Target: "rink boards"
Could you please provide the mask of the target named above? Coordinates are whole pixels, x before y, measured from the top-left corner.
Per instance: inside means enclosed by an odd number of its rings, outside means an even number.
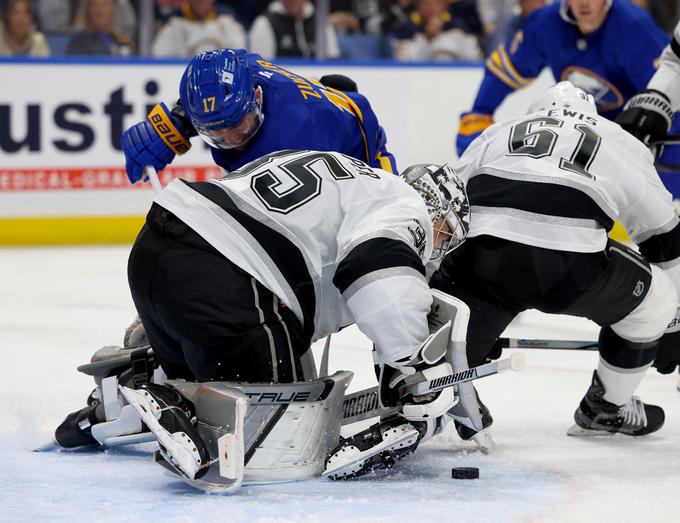
[[[0,245],[86,243],[129,243],[137,235],[153,197],[149,184],[131,186],[125,174],[123,153],[120,148],[120,135],[125,128],[144,118],[150,107],[159,101],[170,103],[177,99],[178,85],[185,63],[180,61],[132,60],[102,61],[32,60],[0,59],[0,75],[13,81],[4,83],[0,103]],[[398,65],[380,62],[344,64],[336,62],[302,63],[285,63],[295,73],[318,78],[327,73],[343,73],[356,80],[362,93],[367,96],[387,132],[389,149],[395,153],[400,168],[416,163],[443,163],[455,160],[454,143],[459,114],[471,106],[483,73],[480,64],[454,65]],[[222,172],[212,162],[207,146],[195,138],[192,150],[160,174],[165,184],[175,177],[197,180],[219,177]],[[500,108],[497,117],[502,118],[523,114],[532,96],[553,81],[547,71],[528,89],[511,95]]]

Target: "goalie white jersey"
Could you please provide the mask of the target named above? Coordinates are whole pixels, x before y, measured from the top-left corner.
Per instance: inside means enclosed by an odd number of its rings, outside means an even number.
[[[457,174],[466,181],[471,210],[470,237],[487,234],[517,242],[544,248],[576,252],[596,252],[605,249],[608,233],[618,218],[633,240],[641,244],[653,238],[662,238],[679,224],[671,196],[663,186],[654,167],[652,155],[642,143],[615,124],[598,115],[561,108],[541,111],[492,125],[468,148],[455,167]],[[663,262],[680,254],[670,253],[666,244],[666,255],[652,255],[650,261]]]
[[[153,200],[177,216],[231,261],[271,290],[302,321],[305,332],[313,341],[354,322],[375,343],[378,359],[382,363],[410,355],[428,334],[426,317],[432,300],[426,281],[424,267],[432,250],[432,227],[426,207],[418,193],[396,176],[339,153],[304,151],[281,151],[261,158],[219,180],[195,183],[175,180]]]

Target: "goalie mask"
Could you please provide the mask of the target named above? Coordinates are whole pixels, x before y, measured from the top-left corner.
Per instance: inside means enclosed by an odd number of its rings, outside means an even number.
[[[431,260],[436,261],[441,259],[460,245],[466,238],[470,225],[470,210],[464,183],[455,173],[453,169],[447,164],[441,165],[419,164],[408,167],[400,176],[419,193],[424,200],[434,228],[434,245]]]

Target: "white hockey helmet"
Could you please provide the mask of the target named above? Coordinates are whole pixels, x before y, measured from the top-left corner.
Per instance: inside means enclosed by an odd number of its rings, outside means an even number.
[[[597,113],[597,108],[593,96],[584,91],[568,81],[561,81],[547,90],[530,104],[527,114],[555,108],[565,108],[587,113]]]
[[[466,238],[470,225],[470,209],[464,183],[456,174],[452,167],[448,165],[417,164],[409,167],[402,172],[401,177],[419,193],[425,202],[432,223],[434,227],[434,243],[435,247],[430,260],[439,260],[459,246]]]

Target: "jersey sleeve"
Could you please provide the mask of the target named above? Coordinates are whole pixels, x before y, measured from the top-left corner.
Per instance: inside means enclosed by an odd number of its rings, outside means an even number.
[[[656,63],[668,41],[668,37],[657,27],[649,16],[645,15],[635,19],[635,23],[631,23],[625,30],[630,36],[629,40],[630,44],[620,49],[623,54],[621,58],[628,78],[630,82],[638,92],[645,89],[656,70]]]
[[[630,198],[630,204],[621,211],[620,220],[633,240],[638,244],[640,251],[650,263],[658,265],[669,273],[677,288],[680,289],[680,221],[677,216],[671,194],[665,189],[654,168],[652,154],[643,146],[636,142],[629,147],[626,162],[625,171],[622,175],[621,182]]]
[[[372,166],[395,174],[398,173],[395,156],[387,150],[387,136],[385,130],[380,124],[378,118],[366,97],[359,93],[355,93],[347,92],[345,93],[355,104],[361,128],[366,140],[367,158],[367,163]]]
[[[680,111],[680,22],[674,29],[673,36],[669,45],[664,50],[661,57],[659,68],[650,81],[647,87],[664,93],[670,100],[673,111]]]
[[[432,249],[432,230],[425,205],[415,191],[404,184],[397,193],[385,194],[380,198],[359,198],[346,208],[344,220],[338,235],[338,265],[333,282],[343,296],[359,328],[375,344],[377,363],[388,363],[411,355],[428,335],[427,316],[432,300],[425,276],[424,263],[429,259]],[[401,180],[393,178],[393,184],[403,184]],[[391,176],[383,171],[382,176]]]
[[[497,123],[487,129],[473,141],[454,165],[454,170],[464,183],[467,183],[472,173],[483,163],[484,157],[484,153],[489,143],[489,136],[498,132],[498,128],[503,123]]]
[[[523,30],[518,31],[513,38],[506,43],[501,43],[491,54],[485,63],[485,73],[471,112],[489,114],[493,114],[497,108],[508,94],[529,84],[541,71],[547,63],[547,58],[541,48],[540,41],[540,34],[543,17],[539,10],[528,17]]]

